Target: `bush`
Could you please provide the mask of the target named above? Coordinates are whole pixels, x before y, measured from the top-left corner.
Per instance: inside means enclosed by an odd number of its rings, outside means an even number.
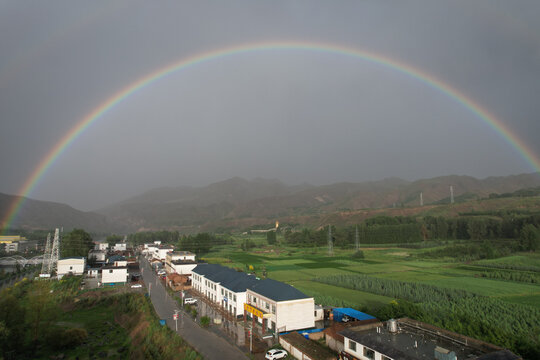
[[[207,327],[210,325],[210,318],[207,316],[203,316],[202,318],[201,316],[200,322],[202,326],[206,328]]]
[[[362,250],[359,250],[355,252],[352,256],[353,259],[364,259],[364,254]]]

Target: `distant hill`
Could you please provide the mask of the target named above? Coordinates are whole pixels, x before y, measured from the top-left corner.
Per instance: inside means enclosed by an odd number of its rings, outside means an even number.
[[[489,197],[490,194],[510,193],[522,189],[540,186],[540,173],[481,179],[465,176],[447,176],[410,182],[396,178],[360,183],[340,183],[322,186],[314,186],[306,184],[298,186],[288,186],[277,180],[233,178],[199,188],[191,187],[163,188],[152,190],[141,195],[97,211],[112,221],[134,229],[145,230],[166,228],[189,232],[230,228],[235,228],[271,224],[276,220],[298,223],[315,224],[328,216],[346,212],[357,212],[363,209],[373,209],[376,213],[383,209],[395,208],[396,215],[401,209],[419,206],[419,195],[423,194],[424,205],[449,203],[449,187],[453,185],[454,197],[457,202]]]
[[[77,210],[67,205],[59,203],[35,200],[27,198],[23,203],[17,215],[12,224],[13,228],[36,229],[53,229],[57,227],[62,227],[67,231],[76,228],[82,228],[90,232],[97,233],[106,233],[127,231],[126,227],[121,225],[109,222],[106,216],[92,212],[85,212]],[[0,193],[0,218],[4,218],[10,206],[18,197],[13,196]]]

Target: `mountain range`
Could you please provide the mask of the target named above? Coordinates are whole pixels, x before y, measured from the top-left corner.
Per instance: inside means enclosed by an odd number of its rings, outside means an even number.
[[[399,209],[419,207],[421,192],[425,206],[450,202],[450,186],[452,186],[456,202],[484,198],[493,193],[499,194],[540,186],[540,173],[526,174],[478,179],[467,176],[447,176],[411,181],[395,178],[390,178],[377,181],[357,183],[338,183],[321,186],[305,184],[290,186],[274,179],[258,179],[248,180],[236,177],[202,187],[185,187],[158,188],[93,212],[82,212],[63,204],[28,199],[24,201],[20,211],[14,222],[14,226],[33,229],[60,226],[67,228],[78,227],[101,233],[115,232],[120,233],[144,230],[175,229],[184,232],[213,231],[227,229],[239,229],[270,225],[277,220],[292,223],[315,225],[333,214],[359,211],[367,209]],[[0,193],[0,215],[4,216],[14,197]]]

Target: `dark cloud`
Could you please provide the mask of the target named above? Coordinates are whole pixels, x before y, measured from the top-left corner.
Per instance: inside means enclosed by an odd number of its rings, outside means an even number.
[[[234,176],[278,178],[290,183],[376,180],[390,175],[410,179],[451,174],[465,174],[480,177],[526,172],[534,170],[501,135],[458,102],[431,87],[388,67],[336,54],[283,50],[242,54],[208,62],[174,73],[134,94],[98,119],[64,152],[42,178],[30,196],[40,199],[64,202],[81,209],[94,209],[157,186],[202,185]],[[170,63],[196,54],[241,44],[274,41],[304,41],[337,44],[383,55],[427,72],[473,99],[503,122],[537,155],[540,151],[535,138],[540,131],[538,95],[540,91],[540,24],[536,18],[540,6],[536,1],[497,2],[487,1],[445,3],[360,1],[342,2],[313,1],[231,2],[93,2],[53,1],[42,3],[21,1],[0,3],[0,113],[2,117],[0,136],[0,161],[3,171],[0,192],[16,193],[41,160],[64,135],[96,107],[131,82]]]

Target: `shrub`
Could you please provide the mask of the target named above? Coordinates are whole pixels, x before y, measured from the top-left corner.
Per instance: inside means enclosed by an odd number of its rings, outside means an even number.
[[[207,316],[203,316],[202,318],[201,316],[200,322],[202,326],[206,328],[207,327],[210,325],[210,318]]]

